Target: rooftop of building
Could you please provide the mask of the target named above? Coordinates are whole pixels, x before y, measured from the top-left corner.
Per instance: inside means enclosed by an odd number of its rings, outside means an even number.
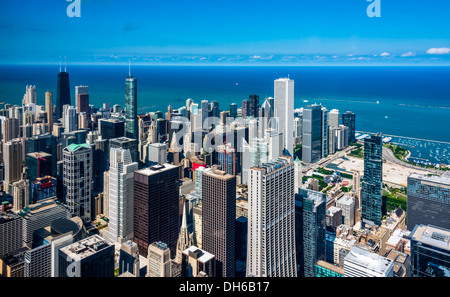
[[[407,239],[411,232],[407,230],[396,229],[392,234],[388,240],[387,240],[386,244],[392,245],[393,246],[397,246],[398,243],[402,240],[408,241],[409,243],[409,239]]]
[[[365,267],[365,268],[382,274],[386,273],[393,263],[392,259],[388,259],[377,254],[373,253],[366,249],[357,246],[353,246],[350,251],[345,258],[345,261],[349,261],[360,264],[360,265]]]
[[[163,250],[163,251],[168,249],[168,245],[165,243],[161,241],[157,241],[159,242],[154,242],[151,244],[149,245],[155,247],[161,250]]]
[[[203,175],[207,175],[224,180],[227,180],[235,178],[235,176],[230,174],[227,174],[226,171],[221,170],[217,169],[214,169],[210,170],[205,170],[203,174]]]
[[[332,264],[322,260],[320,260],[315,264],[321,267],[325,268],[339,274],[344,275],[344,269]]]
[[[62,205],[56,198],[57,197],[53,197],[43,200],[38,203],[34,204],[32,204],[19,211],[19,215],[24,218],[27,219],[34,214],[52,208],[59,206],[63,206]]]
[[[340,212],[338,211],[342,211],[342,209],[334,206],[332,206],[326,209],[326,214],[329,215],[335,215],[333,214]]]
[[[163,163],[165,164],[160,164],[149,167],[136,171],[136,173],[137,173],[149,176],[156,174],[179,167],[179,166],[167,163]]]
[[[449,189],[450,189],[450,177],[449,177],[442,175],[424,175],[416,173],[411,173],[408,178],[413,178],[432,183],[444,188]]]
[[[93,235],[63,248],[60,250],[75,261],[79,261],[92,255],[104,249],[113,245],[113,244],[98,235],[95,234]]]
[[[110,142],[118,142],[122,143],[129,142],[137,142],[137,140],[135,139],[130,138],[126,137],[118,137],[120,138],[115,138],[110,140]]]
[[[82,148],[86,148],[90,149],[90,146],[86,143],[80,144],[76,144],[74,143],[70,145],[65,148],[73,152],[74,151],[76,151]]]
[[[183,251],[183,254],[188,255],[186,256],[194,257],[200,262],[205,263],[216,257],[214,255],[198,248],[196,246],[192,246],[187,249]]]
[[[337,200],[337,203],[348,206],[349,205],[354,204],[355,201],[353,197],[346,195],[343,196]]]
[[[416,225],[410,235],[412,240],[419,241],[423,243],[450,251],[450,230],[435,226],[429,225]]]
[[[28,247],[23,247],[19,249],[4,255],[1,257],[0,257],[4,264],[8,265],[9,266],[13,266],[24,262],[24,258],[25,254],[29,249]]]
[[[33,153],[29,153],[26,155],[37,159],[39,157],[45,158],[46,157],[51,157],[52,155],[48,153],[44,152],[31,152]]]

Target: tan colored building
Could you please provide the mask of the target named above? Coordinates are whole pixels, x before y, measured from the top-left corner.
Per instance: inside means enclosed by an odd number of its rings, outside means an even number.
[[[172,270],[171,272],[172,265],[172,261],[170,255],[170,250],[166,243],[160,242],[155,242],[149,245],[148,250],[148,254],[147,258],[148,262],[147,269],[147,277],[172,277]]]

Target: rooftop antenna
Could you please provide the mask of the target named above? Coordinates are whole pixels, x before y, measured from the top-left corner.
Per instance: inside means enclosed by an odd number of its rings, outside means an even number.
[[[60,67],[59,72],[61,72],[61,67],[62,69],[61,62],[62,64],[61,59],[61,55],[60,57]]]
[[[65,57],[65,73],[66,71],[66,55]]]
[[[129,76],[131,76],[131,59],[129,59]]]

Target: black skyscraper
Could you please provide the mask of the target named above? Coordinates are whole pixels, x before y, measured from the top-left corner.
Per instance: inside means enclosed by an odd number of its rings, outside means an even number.
[[[342,121],[343,125],[348,127],[349,129],[349,142],[356,142],[355,131],[355,115],[352,111],[348,111],[342,115]]]
[[[56,113],[56,117],[57,119],[62,118],[63,112],[63,106],[67,104],[71,105],[70,90],[69,79],[69,75],[68,73],[64,71],[65,72],[60,71],[58,74],[57,89],[57,98]]]
[[[248,115],[257,118],[259,114],[259,96],[254,94],[249,96],[249,108]]]

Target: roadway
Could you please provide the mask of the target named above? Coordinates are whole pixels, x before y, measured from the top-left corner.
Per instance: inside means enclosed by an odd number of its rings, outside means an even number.
[[[383,158],[390,162],[394,163],[398,165],[412,169],[421,170],[421,171],[425,171],[436,174],[443,174],[444,172],[442,171],[428,168],[416,166],[408,163],[406,163],[396,158],[391,150],[385,147],[383,147],[382,152]]]

